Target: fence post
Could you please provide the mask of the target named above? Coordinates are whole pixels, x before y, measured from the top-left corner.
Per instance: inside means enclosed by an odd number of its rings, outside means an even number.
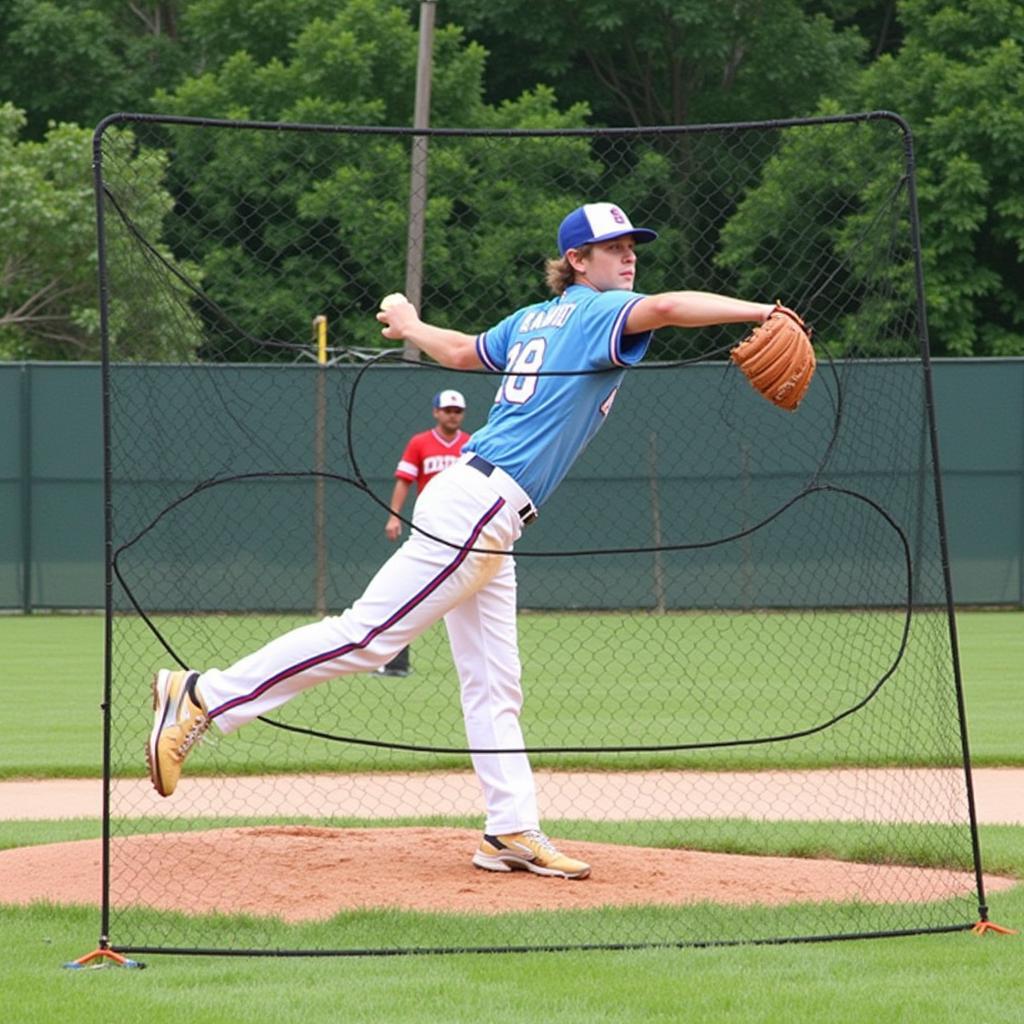
[[[24,614],[32,614],[32,463],[31,398],[31,365],[27,363],[22,365],[20,413],[21,457],[20,471],[21,475],[22,565],[22,610]]]
[[[324,481],[326,441],[326,381],[325,376],[327,368],[327,317],[319,314],[313,322],[316,335],[317,349],[315,422],[315,437],[314,520],[316,560],[316,571],[314,601],[314,614],[320,617],[325,616],[327,611],[326,592],[327,573],[325,492]]]

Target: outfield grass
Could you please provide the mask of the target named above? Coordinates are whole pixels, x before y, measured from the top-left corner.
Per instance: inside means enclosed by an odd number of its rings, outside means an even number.
[[[1019,940],[958,934],[826,944],[672,950],[316,960],[143,957],[147,970],[61,971],[59,961],[94,948],[95,912],[39,907],[8,914],[3,924],[8,950],[0,1002],[5,1018],[23,1024],[71,1020],[79,1024],[157,1024],[185,1019],[210,1024],[302,1024],[343,1021],[347,1024],[472,1024],[494,1018],[573,1024],[673,1024],[683,1021],[747,1024],[958,1024],[973,1020],[1004,1024],[1019,1021],[1024,998]]]
[[[0,718],[0,777],[86,777],[98,774],[101,763],[103,650],[103,621],[99,616],[0,617],[0,646],[5,651],[7,714]],[[972,754],[977,765],[1024,765],[1021,722],[1024,714],[1024,612],[961,612],[958,621]],[[425,722],[460,742],[458,703],[449,665],[433,668],[421,661],[414,680],[375,684],[385,698],[387,684],[403,690],[399,705],[411,730]],[[600,680],[574,678],[574,653],[554,650],[547,657],[564,659],[553,669],[564,686],[588,691],[588,704],[573,715],[573,727],[580,732],[567,738],[586,746],[588,737],[601,736],[612,742],[643,743],[646,738],[625,731],[621,692],[594,692]],[[313,746],[274,764],[252,761],[244,745],[222,744],[219,755],[233,771],[344,770],[358,766],[362,752],[339,745]],[[745,699],[732,702],[751,718],[739,727],[741,734],[764,735],[793,723],[773,716],[793,704],[808,716],[797,724],[819,720],[830,708],[805,711],[806,697],[788,703],[782,693],[771,705]],[[563,739],[563,704],[546,700],[542,685],[528,695],[529,739],[534,745]],[[684,686],[659,692],[650,682],[649,700],[658,700],[659,721],[701,722],[701,694]],[[805,755],[786,750],[787,768],[845,763],[875,763],[853,744],[809,745]],[[760,752],[687,756],[684,764],[703,767],[755,767],[776,764],[769,747]],[[119,701],[118,734],[145,737],[150,723],[142,679],[137,701]],[[380,732],[381,703],[344,706],[349,735],[374,736]],[[634,650],[620,643],[621,658],[649,659],[653,668],[635,684],[642,692],[645,679],[655,679],[658,655],[639,636]],[[144,771],[136,744],[126,744],[125,752],[115,749],[114,774],[131,775]],[[546,640],[558,632],[556,617],[523,617],[524,651],[531,648],[531,631],[543,631]],[[741,649],[722,667],[722,686],[744,686]],[[661,766],[666,759],[652,754],[617,760],[615,767]],[[772,620],[775,631],[804,629],[801,619],[778,615]],[[388,762],[391,769],[415,769],[424,765],[422,757],[411,755]],[[244,628],[235,638],[240,653],[254,642]],[[167,660],[154,640],[147,638],[154,651],[143,662]],[[389,735],[392,739],[430,742],[430,735]],[[257,635],[263,623],[256,618],[240,622]],[[587,756],[563,757],[559,764],[587,763]],[[464,763],[464,758],[429,762],[431,767]],[[642,702],[645,693],[632,690],[628,699]],[[314,724],[323,725],[317,711],[311,711]],[[698,738],[683,732],[680,740]]]
[[[1000,612],[960,612],[957,617],[958,634],[963,672],[966,707],[972,757],[978,765],[1024,765],[1024,611]]]
[[[0,907],[0,930],[7,942],[0,1003],[3,1019],[28,1024],[66,1020],[92,1024],[195,1020],[214,1024],[315,1022],[474,1022],[493,1017],[552,1022],[640,1024],[693,1020],[751,1024],[900,1024],[1021,1021],[1024,1002],[1024,938],[960,933],[894,939],[697,949],[317,959],[147,956],[148,970],[64,971],[60,965],[95,948],[100,924],[97,909],[37,905],[30,908]],[[99,760],[103,622],[96,617],[0,618],[0,635],[8,672],[6,714],[0,718],[0,774],[95,775]],[[972,747],[978,764],[1022,764],[1024,615],[1002,612],[962,614],[959,619]],[[855,824],[786,823],[738,828],[733,837],[719,822],[702,837],[700,822],[693,822],[694,845],[748,851],[871,858],[864,831]],[[0,826],[0,848],[99,836],[96,821],[9,822]],[[980,831],[986,869],[1024,877],[1024,828],[985,826]],[[990,897],[990,919],[1019,928],[1024,924],[1024,885]],[[923,849],[935,849],[926,831],[939,825],[907,828],[903,847],[913,857],[915,835],[920,834]],[[278,925],[278,948],[290,948],[295,938],[289,926]],[[210,923],[212,945],[219,927],[236,936],[240,922]],[[138,828],[182,826],[147,820]]]

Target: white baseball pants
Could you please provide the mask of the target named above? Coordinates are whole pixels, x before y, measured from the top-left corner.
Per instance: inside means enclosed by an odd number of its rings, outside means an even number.
[[[202,672],[197,686],[212,719],[225,734],[273,710],[303,690],[338,676],[369,672],[382,665],[443,616],[461,686],[461,699],[468,745],[473,749],[522,750],[524,743],[519,723],[522,697],[516,623],[516,576],[511,549],[523,530],[518,510],[531,503],[525,493],[500,469],[488,477],[467,465],[468,454],[433,480],[416,502],[412,535],[378,571],[361,597],[345,612],[293,630],[225,669]],[[486,804],[486,833],[503,834],[540,827],[532,772],[526,753],[471,755]],[[486,554],[466,549],[479,548],[502,553]],[[449,542],[442,544],[425,533]]]

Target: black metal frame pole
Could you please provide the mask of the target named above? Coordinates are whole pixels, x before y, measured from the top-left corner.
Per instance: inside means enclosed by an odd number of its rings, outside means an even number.
[[[110,825],[111,739],[113,579],[112,483],[111,479],[110,366],[108,301],[103,171],[102,164],[102,139],[107,121],[102,121],[93,134],[93,180],[96,210],[99,305],[102,363],[101,380],[101,399],[103,462],[104,540],[104,604],[105,616],[104,639],[104,673],[102,709],[103,721],[102,861],[101,868],[101,919],[99,945],[102,950],[109,947],[110,901]]]
[[[919,338],[925,397],[925,404],[933,471],[935,504],[945,596],[951,656],[957,705],[962,756],[976,884],[978,893],[980,920],[987,921],[987,911],[966,715],[946,524],[945,520],[943,490],[928,330],[919,214],[917,200],[915,166],[912,132],[908,123],[897,117],[904,134],[909,213],[913,253]]]

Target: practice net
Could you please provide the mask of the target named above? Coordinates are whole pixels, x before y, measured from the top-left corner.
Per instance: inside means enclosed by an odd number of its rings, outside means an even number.
[[[411,131],[116,115],[97,130],[109,530],[105,853],[102,940],[119,950],[334,953],[706,944],[942,931],[969,927],[984,911],[944,548],[908,135],[898,117],[869,114],[781,123],[603,131]],[[361,674],[330,681],[229,737],[210,737],[190,757],[176,794],[161,800],[144,777],[152,673],[159,667],[221,668],[296,625],[346,609],[394,547],[383,532],[395,466],[409,435],[432,426],[430,398],[442,387],[464,392],[469,432],[483,424],[500,379],[485,372],[457,373],[383,349],[374,313],[383,294],[404,288],[407,251],[421,258],[424,319],[473,333],[544,294],[543,269],[565,212],[607,198],[661,236],[640,251],[639,290],[708,290],[796,307],[812,324],[820,369],[800,410],[788,415],[760,399],[726,357],[745,329],[659,330],[647,362],[628,373],[609,420],[517,547],[525,737],[537,778],[544,828],[565,851],[593,863],[585,882],[473,871],[470,860],[482,827],[482,801],[467,753],[455,672],[442,623],[413,641],[409,675]],[[410,153],[426,150],[429,184],[410,187]],[[411,198],[425,210],[422,235],[409,231]]]

